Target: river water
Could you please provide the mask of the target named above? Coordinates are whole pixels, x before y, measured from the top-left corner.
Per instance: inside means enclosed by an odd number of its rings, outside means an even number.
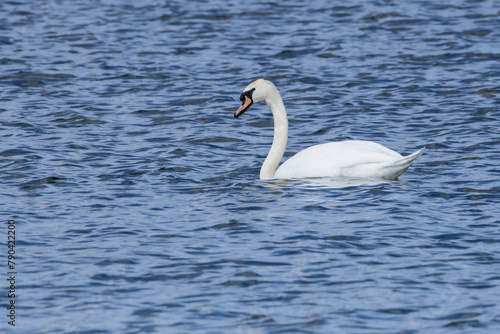
[[[500,333],[500,2],[492,0],[447,1],[227,1],[7,0],[0,3],[0,163],[2,238],[1,331],[20,333]],[[372,140],[406,155],[424,146],[427,150],[398,181],[357,183],[347,180],[260,181],[258,172],[272,141],[272,118],[266,105],[255,105],[238,120],[233,118],[242,89],[260,76],[274,81],[283,96],[290,122],[289,142],[284,159],[313,144],[350,139]],[[7,220],[16,221],[16,298],[7,299]],[[16,302],[15,328],[6,322],[10,299]]]

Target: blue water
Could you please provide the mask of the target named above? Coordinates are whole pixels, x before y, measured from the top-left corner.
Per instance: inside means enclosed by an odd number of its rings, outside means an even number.
[[[9,0],[0,2],[0,133],[1,255],[0,331],[18,333],[493,333],[500,331],[500,1],[283,1],[98,1]],[[232,117],[244,87],[261,76],[273,81],[282,94],[289,116],[290,127],[286,158],[311,145],[347,139],[373,140],[405,155],[425,146],[427,150],[398,181],[357,183],[343,180],[260,181],[258,172],[272,141],[272,118],[265,104],[255,105],[238,120]],[[16,328],[7,324],[7,220],[16,220]]]

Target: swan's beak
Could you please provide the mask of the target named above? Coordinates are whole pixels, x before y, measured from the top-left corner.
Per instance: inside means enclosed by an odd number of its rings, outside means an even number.
[[[249,109],[249,108],[253,103],[252,99],[246,96],[245,96],[243,101],[241,105],[236,112],[235,111],[234,117],[237,118],[242,115],[245,111]]]
[[[234,114],[234,117],[237,118],[242,115],[245,111],[249,109],[249,108],[253,103],[252,95],[255,88],[250,90],[242,93],[240,97],[240,99],[242,102],[241,106],[238,109]]]

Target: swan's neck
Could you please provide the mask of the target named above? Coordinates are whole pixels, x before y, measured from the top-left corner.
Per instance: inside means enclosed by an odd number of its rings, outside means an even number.
[[[274,137],[272,145],[267,157],[262,166],[260,172],[260,179],[273,179],[277,168],[283,156],[287,144],[288,132],[288,123],[286,111],[281,97],[276,88],[273,93],[265,101],[271,110],[273,115],[274,125]]]

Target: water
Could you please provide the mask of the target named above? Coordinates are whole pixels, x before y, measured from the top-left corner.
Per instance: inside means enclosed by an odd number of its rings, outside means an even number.
[[[7,325],[7,285],[2,284],[0,330],[18,333],[488,333],[500,332],[500,166],[500,3],[496,1],[286,1],[281,3],[236,1],[20,1],[0,2],[0,164],[2,235],[2,278],[7,278],[7,219],[15,219],[17,236],[16,327]],[[242,88],[260,76],[272,80],[281,91],[291,121],[287,157],[313,144],[346,139],[373,140],[406,155],[425,145],[428,149],[397,182],[358,184],[343,180],[259,181],[258,172],[272,141],[272,122],[266,105],[255,105],[237,121],[233,117]]]

